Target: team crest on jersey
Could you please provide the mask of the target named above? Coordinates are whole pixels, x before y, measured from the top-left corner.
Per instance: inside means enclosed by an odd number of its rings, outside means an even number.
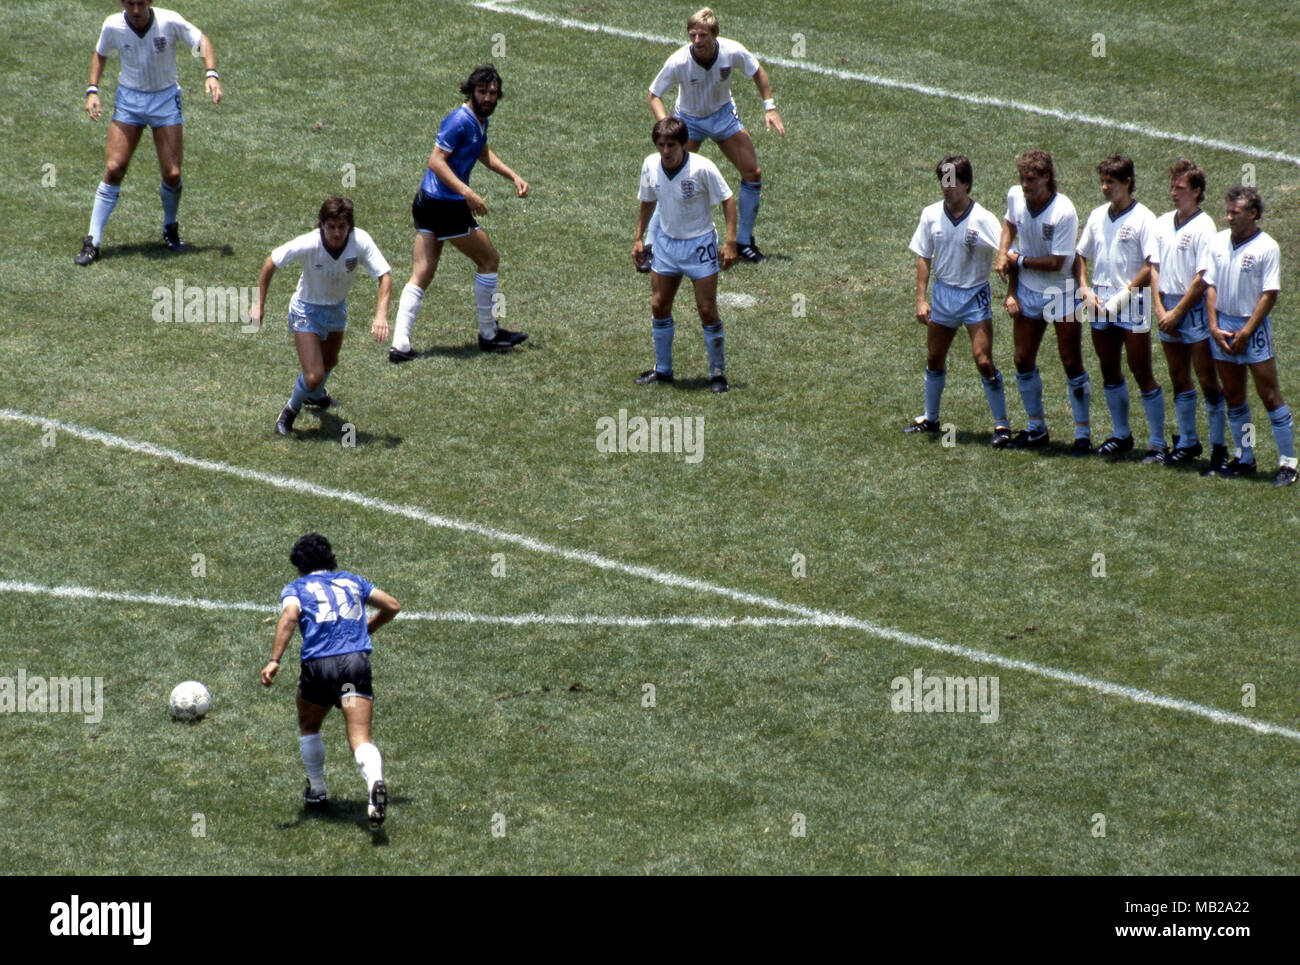
[[[692,179],[685,179],[680,183],[681,197],[684,199],[689,199],[695,196],[697,192],[697,183]]]
[[[1122,226],[1117,239],[1122,242],[1131,241],[1137,236],[1131,225],[1127,225]]]
[[[1257,258],[1252,254],[1248,253],[1243,255],[1240,264],[1240,270],[1243,272],[1251,271],[1257,264]]]
[[[719,78],[724,81],[728,79],[732,68],[729,66],[725,67],[721,67],[719,70]]]
[[[345,270],[349,272],[353,272],[358,262],[358,257],[352,257],[345,260]]]
[[[156,52],[160,53],[165,49],[167,42],[167,38],[164,36],[155,36],[153,39],[153,45]]]
[[[964,245],[968,247],[974,247],[978,239],[978,233],[976,229],[972,228],[968,228],[965,233],[964,241]]]
[[[1054,234],[1055,224],[1053,223],[1044,223],[1041,227],[1042,238],[1044,242],[1051,242]]]
[[[1177,250],[1182,251],[1188,250],[1193,244],[1193,236],[1184,234],[1178,241]]]

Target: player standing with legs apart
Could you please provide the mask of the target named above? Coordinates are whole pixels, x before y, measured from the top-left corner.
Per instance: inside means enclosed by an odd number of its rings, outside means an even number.
[[[355,280],[358,264],[379,280],[377,306],[370,333],[381,345],[388,337],[388,309],[392,286],[391,268],[367,232],[355,228],[352,201],[336,196],[328,198],[320,208],[316,231],[306,233],[275,249],[263,264],[258,281],[258,293],[249,313],[251,323],[261,325],[270,281],[277,268],[302,261],[302,273],[289,307],[288,321],[302,369],[289,399],[279,416],[274,429],[281,435],[288,436],[304,402],[317,409],[326,409],[335,403],[325,391],[325,384],[337,363],[347,321],[347,296]]]
[[[912,433],[939,432],[940,402],[946,379],[946,359],[958,326],[964,324],[970,336],[975,363],[980,373],[994,424],[992,443],[995,448],[1007,446],[1010,436],[1002,378],[992,360],[992,339],[990,271],[999,243],[1000,227],[996,216],[969,197],[973,184],[973,169],[965,156],[947,156],[936,167],[944,200],[925,207],[909,247],[917,256],[917,321],[927,327],[927,359],[924,379],[925,413],[903,429]],[[926,300],[927,284],[933,276],[933,305]]]
[[[1129,422],[1129,392],[1122,368],[1122,354],[1126,354],[1129,368],[1138,384],[1149,429],[1149,448],[1142,460],[1143,464],[1164,463],[1167,452],[1164,435],[1164,396],[1152,373],[1149,294],[1153,274],[1149,264],[1159,259],[1154,213],[1132,197],[1136,189],[1133,161],[1124,155],[1112,154],[1097,166],[1101,190],[1108,203],[1093,209],[1080,237],[1074,271],[1079,300],[1092,310],[1092,340],[1101,365],[1105,396],[1112,419],[1113,433],[1096,450],[1115,462],[1135,446]],[[1092,287],[1088,287],[1088,263],[1092,261]]]
[[[1229,228],[1219,233],[1212,244],[1205,274],[1207,323],[1212,340],[1211,351],[1216,361],[1227,405],[1227,420],[1236,456],[1224,466],[1207,470],[1205,475],[1233,478],[1256,473],[1252,439],[1246,439],[1247,425],[1253,430],[1246,394],[1246,368],[1250,370],[1259,397],[1267,409],[1279,457],[1279,468],[1273,481],[1277,487],[1295,483],[1297,472],[1292,416],[1281,395],[1272,343],[1269,313],[1275,305],[1280,289],[1280,250],[1275,240],[1256,226],[1263,213],[1263,202],[1255,188],[1236,185],[1226,193],[1226,218]]]
[[[183,125],[181,92],[175,60],[176,44],[182,42],[203,58],[206,66],[205,89],[216,105],[223,97],[211,40],[174,11],[153,8],[150,0],[121,0],[125,12],[106,17],[92,59],[84,109],[96,123],[102,116],[98,86],[109,53],[120,52],[121,70],[107,139],[105,175],[96,192],[88,233],[74,262],[84,267],[99,259],[103,231],[119,197],[120,185],[146,126],[151,128],[161,173],[160,195],[163,209],[163,242],[173,253],[187,250],[179,237],[177,215],[182,189]]]
[[[1219,468],[1227,461],[1225,403],[1210,350],[1210,337],[1205,315],[1204,296],[1204,277],[1210,246],[1216,233],[1212,218],[1199,207],[1204,198],[1205,174],[1198,166],[1182,158],[1170,168],[1170,197],[1176,208],[1157,218],[1156,231],[1160,253],[1152,286],[1160,295],[1152,302],[1171,379],[1178,430],[1174,447],[1165,460],[1167,466],[1190,466],[1203,451],[1196,430],[1196,393],[1192,378],[1193,365],[1204,395],[1211,443],[1210,468]]]
[[[679,87],[674,114],[686,122],[689,135],[686,150],[695,153],[706,139],[713,139],[740,174],[738,249],[741,258],[757,264],[767,260],[754,241],[753,230],[760,202],[761,174],[751,137],[740,122],[730,90],[733,69],[739,67],[745,75],[753,78],[764,106],[766,131],[775,130],[784,138],[785,132],[765,70],[743,45],[719,36],[718,16],[710,9],[705,7],[688,17],[687,30],[691,42],[670,56],[650,87],[649,102],[656,121],[668,116],[662,99],[673,86]],[[659,225],[657,218],[651,222],[646,247],[653,249]],[[637,262],[638,271],[651,271],[648,257]]]
[[[1081,338],[1082,325],[1075,317],[1071,270],[1078,230],[1077,214],[1071,200],[1057,191],[1052,160],[1047,151],[1029,150],[1016,161],[1020,182],[1007,192],[1007,206],[995,269],[1009,283],[1005,307],[1013,319],[1014,358],[1018,388],[1028,419],[1028,428],[1014,435],[1007,448],[1046,448],[1049,438],[1042,401],[1042,381],[1035,361],[1049,320],[1054,324],[1059,355],[1068,381],[1068,395],[1075,423],[1075,437],[1070,453],[1076,456],[1090,455],[1090,381],[1082,361]]]
[[[673,381],[672,344],[674,329],[672,306],[683,274],[692,279],[710,367],[710,389],[722,393],[730,388],[725,374],[724,333],[717,307],[717,284],[720,258],[723,271],[736,263],[737,201],[716,166],[707,159],[686,150],[688,136],[686,124],[679,118],[665,118],[655,123],[651,136],[657,150],[643,161],[638,196],[640,203],[633,253],[633,262],[640,263],[646,251],[643,239],[653,214],[661,213],[660,237],[652,252],[652,332],[656,363],[635,380],[639,384]],[[726,240],[719,254],[717,233],[711,217],[712,204],[722,203],[726,224]]]
[[[395,364],[419,357],[411,348],[411,331],[425,293],[436,272],[444,241],[449,241],[475,264],[474,290],[478,321],[478,343],[480,350],[507,349],[524,341],[528,334],[500,328],[493,310],[498,287],[499,254],[473,216],[486,214],[487,208],[483,198],[467,186],[475,161],[513,182],[518,197],[525,197],[530,186],[487,147],[489,118],[502,96],[501,78],[491,63],[475,68],[460,88],[467,102],[445,117],[439,128],[436,143],[411,209],[416,229],[412,274],[401,294],[389,358]]]
[[[271,687],[296,625],[302,634],[299,686],[297,696],[300,753],[309,779],[303,795],[305,806],[316,809],[329,807],[324,773],[324,747],[319,730],[331,707],[340,707],[344,716],[350,745],[368,791],[368,817],[371,830],[377,830],[386,818],[387,786],[383,778],[381,753],[371,739],[373,696],[370,661],[371,633],[394,618],[402,607],[397,600],[358,575],[338,569],[330,544],[323,536],[313,533],[301,537],[293,546],[289,560],[300,576],[281,590],[282,612],[277,625],[271,658],[260,673],[262,684]],[[377,612],[366,621],[365,603],[377,607]]]

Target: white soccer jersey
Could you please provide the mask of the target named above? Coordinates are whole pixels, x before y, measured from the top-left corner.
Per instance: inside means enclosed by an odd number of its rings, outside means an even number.
[[[1154,262],[1158,261],[1159,253],[1153,213],[1142,203],[1134,201],[1125,212],[1112,218],[1109,204],[1100,205],[1091,212],[1079,239],[1076,254],[1088,260],[1092,278],[1092,286],[1102,298],[1127,288],[1149,259]]]
[[[376,279],[390,272],[391,268],[369,234],[361,229],[353,228],[341,254],[336,259],[327,251],[319,229],[302,235],[275,249],[270,255],[277,268],[296,262],[303,262],[303,269],[294,298],[309,304],[334,305],[345,300],[356,277],[355,270],[359,263]]]
[[[1156,223],[1156,234],[1160,252],[1156,263],[1159,267],[1159,288],[1162,293],[1181,296],[1190,288],[1198,272],[1205,271],[1208,265],[1209,248],[1215,237],[1215,226],[1211,217],[1199,209],[1187,222],[1180,226],[1176,224],[1177,211],[1169,211],[1159,217]]]
[[[912,253],[931,260],[931,275],[933,279],[957,288],[970,289],[987,283],[1000,238],[1000,225],[995,216],[977,202],[973,202],[961,219],[954,221],[940,201],[925,207],[909,246]]]
[[[697,237],[714,229],[711,211],[712,205],[732,197],[733,193],[714,163],[701,155],[687,152],[682,167],[670,177],[665,171],[658,153],[650,154],[643,163],[637,199],[644,202],[657,201],[660,231],[671,238],[682,240]]]
[[[203,34],[176,12],[154,7],[152,21],[143,35],[137,34],[126,21],[125,11],[109,16],[104,22],[96,49],[98,55],[106,57],[114,51],[119,52],[121,63],[119,86],[142,91],[154,91],[168,89],[179,84],[174,52],[178,44],[185,43],[197,54]]]
[[[1216,311],[1221,314],[1248,317],[1252,314],[1262,294],[1267,291],[1280,291],[1280,253],[1278,244],[1263,230],[1239,246],[1233,246],[1230,231],[1226,229],[1216,235],[1210,249],[1209,262],[1204,279],[1206,285],[1216,289]]]
[[[693,54],[691,45],[687,44],[670,56],[650,87],[650,92],[661,98],[674,86],[678,86],[677,108],[679,113],[693,117],[707,117],[732,102],[730,84],[733,68],[739,67],[747,77],[752,77],[759,68],[758,62],[744,46],[729,39],[718,37],[715,58],[707,66],[699,63]]]
[[[1043,292],[1050,288],[1065,290],[1071,275],[1078,229],[1077,213],[1071,201],[1061,193],[1054,194],[1044,209],[1033,216],[1029,210],[1020,185],[1014,185],[1008,192],[1005,220],[1016,227],[1014,247],[1024,258],[1052,256],[1065,256],[1060,270],[1056,272],[1020,267],[1019,279],[1030,291]]]

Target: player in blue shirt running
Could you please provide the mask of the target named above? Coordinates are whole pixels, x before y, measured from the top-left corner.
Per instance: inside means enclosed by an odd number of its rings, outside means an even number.
[[[395,617],[401,608],[397,600],[358,575],[339,570],[327,539],[313,532],[296,541],[289,558],[300,576],[281,591],[283,607],[276,629],[271,659],[261,671],[261,683],[270,688],[280,668],[280,661],[297,626],[302,634],[301,665],[297,701],[301,756],[309,778],[303,797],[308,808],[328,807],[321,725],[332,705],[342,707],[350,744],[368,790],[368,816],[371,829],[379,829],[386,816],[387,787],[383,779],[381,753],[371,741],[373,691],[370,670],[371,633]],[[379,610],[367,621],[364,609],[367,602]]]
[[[412,274],[401,294],[389,358],[395,364],[418,358],[410,343],[411,330],[427,288],[435,274],[444,241],[449,241],[476,264],[474,288],[479,324],[478,344],[481,350],[507,349],[526,340],[526,333],[508,331],[497,324],[495,311],[500,257],[474,216],[487,213],[484,199],[467,184],[475,162],[480,161],[491,170],[513,181],[518,198],[526,197],[530,186],[487,147],[488,121],[502,95],[501,78],[491,63],[477,67],[460,87],[467,101],[441,121],[435,146],[411,209],[416,229]]]

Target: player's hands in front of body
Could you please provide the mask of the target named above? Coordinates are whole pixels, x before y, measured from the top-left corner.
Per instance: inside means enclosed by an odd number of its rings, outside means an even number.
[[[721,266],[724,271],[729,269],[739,261],[739,256],[737,243],[733,241],[728,241],[722,246],[721,259]]]
[[[1013,264],[1017,264],[1013,252],[1009,251],[1000,252],[996,257],[993,268],[1001,280],[1006,284],[1009,280],[1009,274],[1010,268]]]
[[[1004,302],[1004,307],[1008,315],[1014,318],[1020,315],[1021,307],[1017,297],[1014,295],[1008,294]]]
[[[765,111],[765,131],[770,131],[774,129],[783,137],[787,135],[780,117],[776,110],[773,109]]]
[[[517,193],[517,197],[521,198],[526,197],[529,189],[529,184],[523,179],[516,176],[513,180],[514,185]]]
[[[1232,335],[1218,327],[1216,323],[1211,322],[1208,327],[1212,338],[1222,351],[1229,353],[1233,353],[1232,342]]]
[[[645,248],[644,243],[642,239],[636,239],[632,248],[633,265],[639,269]]]
[[[1240,354],[1246,349],[1251,337],[1244,329],[1231,333],[1225,331],[1221,329],[1225,337],[1225,350],[1232,354]]]
[[[250,307],[248,314],[249,323],[260,329],[263,320],[264,308],[260,302],[254,302]]]
[[[376,315],[371,327],[371,333],[376,343],[382,344],[388,340],[390,331],[388,321],[386,316]]]
[[[487,207],[482,197],[472,190],[464,196],[472,214],[480,216],[487,214]]]
[[[84,108],[93,122],[98,122],[101,116],[101,107],[99,95],[96,93],[88,93]]]
[[[280,667],[279,661],[270,661],[265,665],[260,674],[261,681],[264,686],[269,687],[273,684],[274,679]]]
[[[923,299],[918,299],[916,306],[916,316],[917,322],[923,325],[927,325],[931,320],[931,309],[929,303]]]
[[[1091,309],[1094,319],[1105,320],[1111,317],[1105,305],[1090,287],[1084,286],[1077,290],[1078,300],[1085,306]]]
[[[1176,310],[1164,311],[1158,303],[1153,303],[1153,308],[1157,316],[1157,321],[1158,329],[1167,334],[1172,334],[1176,331],[1180,324],[1182,319]]]
[[[213,103],[218,104],[222,101],[223,93],[220,82],[216,77],[207,77],[205,81],[205,90],[211,97]]]

